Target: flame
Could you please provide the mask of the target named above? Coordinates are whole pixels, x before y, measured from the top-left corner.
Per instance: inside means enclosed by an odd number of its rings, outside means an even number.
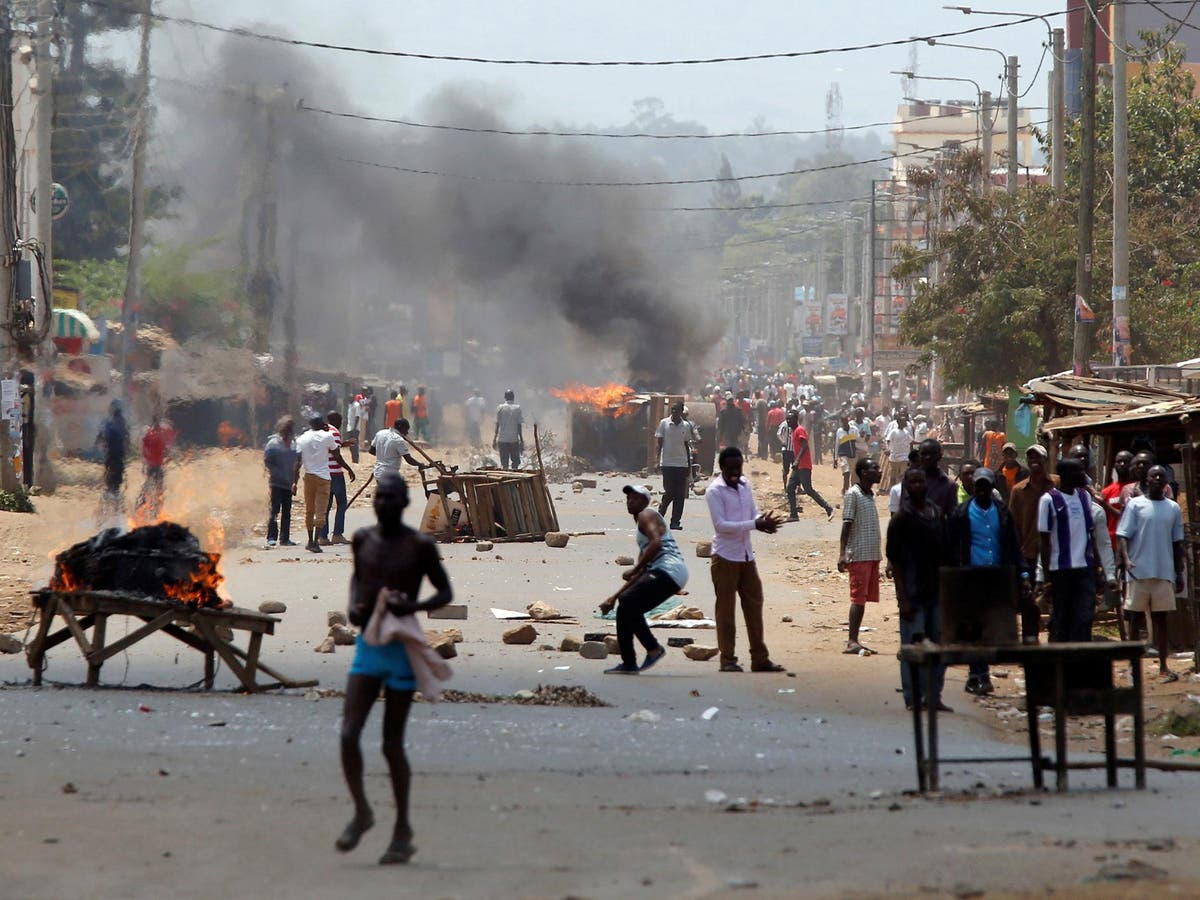
[[[551,389],[550,394],[571,404],[589,407],[601,414],[612,417],[618,417],[631,414],[636,411],[636,407],[629,402],[636,392],[630,387],[613,382],[597,386],[588,386],[572,382],[561,388]]]
[[[228,421],[223,421],[219,423],[217,431],[219,441],[222,447],[227,448],[234,446],[248,446],[249,441],[245,432]]]
[[[56,566],[56,570],[49,584],[50,589],[54,591],[65,592],[71,592],[79,590],[81,586],[76,581],[70,571],[60,566]]]
[[[225,607],[232,605],[222,591],[223,576],[220,571],[220,553],[205,553],[206,558],[190,576],[186,582],[169,583],[164,585],[164,593],[169,598],[195,607],[210,606],[214,605],[211,599],[214,593],[221,597],[219,606]]]

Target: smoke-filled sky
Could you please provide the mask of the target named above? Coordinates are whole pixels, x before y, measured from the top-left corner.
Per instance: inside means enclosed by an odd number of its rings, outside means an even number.
[[[569,188],[523,183],[534,181],[614,181],[713,176],[722,146],[710,141],[685,163],[643,142],[581,142],[576,139],[466,135],[347,121],[294,111],[296,101],[347,111],[489,128],[611,127],[629,122],[635,101],[658,96],[668,114],[713,130],[741,129],[756,120],[776,128],[821,128],[825,123],[825,90],[838,80],[844,100],[843,123],[889,120],[900,89],[888,70],[910,67],[908,47],[796,60],[669,68],[587,68],[503,67],[384,58],[260,42],[167,22],[155,29],[153,63],[159,117],[152,156],[157,176],[184,186],[173,238],[228,237],[227,252],[235,252],[245,197],[253,188],[261,124],[243,97],[251,84],[279,90],[276,126],[281,274],[286,282],[289,248],[296,246],[300,346],[310,360],[333,369],[364,352],[383,361],[409,354],[413,335],[453,332],[483,347],[500,347],[489,370],[466,374],[545,383],[609,375],[678,388],[725,328],[706,304],[715,292],[717,258],[678,251],[703,242],[710,222],[646,210],[706,199],[710,188]],[[405,3],[365,0],[331,18],[331,4],[305,0],[212,3],[166,0],[160,12],[312,40],[438,53],[568,59],[689,57],[783,51],[872,41],[1001,21],[942,11],[939,4],[827,3],[816,15],[807,3],[762,0],[752,14],[716,2],[486,3],[470,0]],[[990,54],[922,46],[922,70],[995,80]],[[1036,23],[979,35],[978,43],[1003,42],[1033,62],[1044,27]],[[754,145],[753,164],[781,171],[795,164],[795,142]],[[480,176],[479,180],[410,175],[353,164],[353,159]],[[458,316],[440,323],[428,299],[453,300]],[[396,328],[401,310],[412,310],[418,322]],[[772,183],[750,182],[745,190],[771,192]],[[111,52],[124,56],[127,39],[116,38]]]

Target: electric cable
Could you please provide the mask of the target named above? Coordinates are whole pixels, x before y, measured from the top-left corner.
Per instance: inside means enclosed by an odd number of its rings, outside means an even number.
[[[150,16],[157,21],[174,23],[233,36],[287,45],[385,57],[512,66],[519,65],[565,67],[651,67],[719,64],[781,59],[791,59],[893,47],[975,34],[1023,24],[1046,17],[1037,15],[955,31],[852,45],[808,50],[683,59],[637,60],[581,60],[500,58],[381,49],[292,38],[238,27],[224,26],[187,17],[150,12]],[[89,0],[90,5],[111,10],[142,14],[146,10],[108,0]],[[1045,15],[1066,15],[1066,10]]]

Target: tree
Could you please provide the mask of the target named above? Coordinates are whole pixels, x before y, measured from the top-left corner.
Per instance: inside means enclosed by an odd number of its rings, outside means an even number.
[[[93,59],[89,53],[89,41],[110,31],[131,28],[138,14],[125,7],[78,2],[65,4],[63,15],[65,47],[54,82],[55,106],[52,140],[52,167],[54,180],[65,186],[71,198],[71,211],[54,225],[55,257],[72,260],[117,258],[128,241],[129,189],[125,177],[137,93],[133,76],[117,64]],[[169,202],[178,196],[178,188],[154,187],[147,193],[147,218],[163,215]]]
[[[900,319],[903,339],[939,358],[948,387],[991,388],[1070,368],[1079,134],[1077,125],[1067,134],[1067,195],[1060,199],[1044,186],[1028,186],[1012,197],[999,191],[983,198],[974,190],[972,172],[978,164],[976,154],[961,153],[928,170],[910,172],[910,184],[926,196],[924,211],[932,237],[929,247],[905,249],[894,275],[916,281],[915,301]],[[1134,359],[1162,363],[1195,355],[1200,328],[1195,302],[1200,285],[1200,119],[1200,99],[1193,97],[1194,81],[1183,65],[1182,51],[1150,34],[1142,37],[1158,57],[1139,70],[1129,85],[1131,300]],[[1111,283],[1111,260],[1103,248],[1111,245],[1111,181],[1101,175],[1096,201],[1094,285]],[[1110,85],[1101,85],[1097,110],[1097,172],[1111,171],[1112,97]],[[1112,334],[1109,304],[1093,302],[1100,334]],[[1098,342],[1098,355],[1111,350],[1111,339]]]

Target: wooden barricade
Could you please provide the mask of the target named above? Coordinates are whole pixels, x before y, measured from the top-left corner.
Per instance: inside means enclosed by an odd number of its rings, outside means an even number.
[[[540,472],[481,470],[467,473],[449,472],[437,476],[437,490],[444,501],[456,494],[466,511],[467,528],[450,529],[437,535],[438,539],[446,541],[462,537],[498,541],[531,541],[543,539],[547,532],[559,530],[557,515],[544,474]]]

